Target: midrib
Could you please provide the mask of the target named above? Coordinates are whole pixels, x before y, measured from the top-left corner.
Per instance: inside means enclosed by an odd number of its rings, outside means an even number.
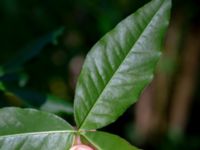
[[[0,134],[0,139],[3,138],[5,138],[17,136],[24,136],[35,135],[48,134],[52,134],[67,133],[74,133],[78,131],[70,130],[56,130],[54,131],[48,131],[38,132],[34,132],[20,133],[7,135],[3,135],[1,136]]]

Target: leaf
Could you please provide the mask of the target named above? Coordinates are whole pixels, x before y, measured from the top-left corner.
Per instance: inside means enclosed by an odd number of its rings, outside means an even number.
[[[0,90],[5,91],[5,87],[1,81],[0,84]]]
[[[39,92],[25,88],[14,87],[7,84],[6,87],[1,81],[0,83],[0,90],[2,90],[5,96],[6,97],[2,100],[5,101],[6,101],[7,105],[14,106],[23,107],[40,108],[41,110],[57,114],[66,113],[64,114],[72,115],[73,113],[73,106],[69,101],[61,99],[53,95],[47,94],[43,94]],[[16,103],[14,97],[16,97],[20,105],[15,105]],[[11,96],[13,98],[6,99]]]
[[[126,141],[118,136],[110,134],[109,133],[96,131],[97,132],[83,132],[82,135],[84,138],[98,150],[138,150],[138,148],[134,147]]]
[[[0,150],[42,150],[67,150],[71,147],[73,139],[73,128],[66,122],[60,118],[54,115],[44,112],[39,111],[32,109],[23,109],[11,107],[7,108],[0,109]]]
[[[11,60],[1,66],[0,67],[0,76],[5,74],[14,72],[18,70],[23,64],[31,59],[40,53],[47,44],[52,43],[57,43],[56,41],[58,36],[59,36],[63,33],[64,29],[65,28],[60,28],[39,38],[38,39],[31,42],[22,49],[17,56],[16,56]],[[3,71],[5,72],[2,72]]]
[[[8,104],[12,106],[29,107],[37,108],[41,106],[46,100],[48,97],[48,95],[45,95],[35,91],[25,88],[21,88],[17,87],[7,84],[3,84],[4,86],[3,92],[4,92],[5,97],[4,101],[7,101]],[[21,105],[14,105],[17,103],[13,102],[15,103],[11,102],[14,100],[13,98],[16,97],[20,104]],[[7,100],[6,96],[11,97],[9,96],[14,97],[10,99],[9,97]]]
[[[51,95],[47,95],[47,99],[45,103],[40,107],[41,110],[49,112],[56,114],[65,113],[65,114],[69,114],[69,115],[73,114],[73,105],[69,102],[65,100],[63,100]]]
[[[153,77],[154,70],[161,53],[163,37],[169,22],[169,17],[171,4],[171,0],[153,0],[133,14],[128,17],[116,26],[113,30],[108,33],[96,44],[94,46],[88,54],[82,69],[76,88],[74,110],[75,108],[75,118],[78,128],[83,129],[94,129],[103,127],[113,122],[132,104],[137,101],[143,89],[149,84]]]

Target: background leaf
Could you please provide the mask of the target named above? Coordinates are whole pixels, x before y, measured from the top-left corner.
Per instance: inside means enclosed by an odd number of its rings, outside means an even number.
[[[16,104],[12,102],[14,99],[8,99],[7,96],[12,95],[13,95],[13,98],[15,97],[17,98],[20,105],[19,106],[24,107],[38,108],[45,103],[48,99],[48,95],[46,94],[42,94],[38,92],[29,89],[23,88],[12,87],[10,86],[4,85],[4,99],[1,100],[6,102],[11,106],[17,106],[19,105],[13,105]]]
[[[153,0],[133,14],[128,17],[120,23],[110,32],[103,37],[92,49],[88,54],[79,78],[76,90],[75,99],[75,117],[77,125],[81,129],[93,129],[100,128],[114,121],[132,104],[138,99],[145,86],[149,84],[152,79],[155,66],[159,58],[163,39],[169,20],[171,1],[169,0]]]
[[[65,28],[61,28],[57,30],[47,34],[42,37],[38,38],[37,40],[33,41],[28,44],[22,49],[20,53],[11,60],[10,60],[1,66],[0,67],[0,76],[1,76],[7,73],[12,73],[20,69],[24,63],[25,63],[40,53],[47,44],[52,43],[57,43],[57,38],[63,33],[64,29]]]
[[[138,148],[134,147],[126,141],[118,136],[110,134],[109,133],[96,131],[97,132],[86,132],[82,134],[85,139],[93,145],[93,146],[99,150],[138,150]]]
[[[60,118],[54,115],[44,112],[39,111],[32,109],[23,109],[11,107],[12,108],[6,108],[0,109],[0,150],[14,150],[18,149],[23,150],[41,150],[54,149],[65,150],[70,148],[72,144],[73,138],[73,128],[66,122]]]
[[[1,99],[2,102],[7,103],[7,105],[17,107],[15,106],[26,107],[34,108],[49,112],[59,115],[64,114],[71,115],[72,117],[73,113],[73,104],[69,101],[50,94],[42,94],[42,93],[31,90],[30,89],[22,88],[12,87],[7,85],[5,86],[1,81],[0,84],[0,89],[2,92],[4,96]],[[1,104],[0,106],[1,108]]]
[[[63,100],[51,95],[47,95],[47,97],[46,101],[40,108],[41,110],[49,112],[56,114],[64,113],[72,115],[73,113],[73,105],[68,101]]]

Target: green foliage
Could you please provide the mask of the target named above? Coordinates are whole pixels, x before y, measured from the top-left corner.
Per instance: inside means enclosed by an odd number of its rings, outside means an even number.
[[[58,30],[57,30],[42,37],[34,41],[33,41],[24,47],[18,55],[13,58],[13,59],[6,63],[2,65],[2,69],[4,74],[9,73],[15,72],[15,71],[20,69],[25,62],[26,62],[35,56],[42,51],[45,46],[49,43],[56,43],[57,37],[63,32],[63,28],[62,28]],[[0,69],[0,75],[1,73],[1,67]]]
[[[83,132],[82,136],[95,147],[99,150],[113,150],[111,149],[120,150],[138,150],[138,148],[134,147],[127,142],[123,139],[115,135],[110,134],[105,132],[95,131],[97,132]]]
[[[135,13],[131,15],[121,22],[111,31],[102,38],[92,49],[87,56],[77,84],[74,107],[74,115],[78,130],[74,130],[67,122],[54,115],[32,109],[6,108],[0,110],[0,150],[13,150],[17,149],[28,150],[39,150],[56,149],[63,150],[70,149],[76,136],[80,135],[83,141],[85,140],[94,147],[99,150],[108,150],[112,149],[123,150],[133,150],[137,149],[122,139],[114,135],[107,133],[96,131],[95,130],[105,126],[115,121],[119,116],[123,114],[126,109],[138,99],[143,89],[149,84],[153,77],[153,73],[157,62],[161,53],[163,37],[168,25],[171,4],[171,0],[153,0]],[[22,63],[27,59],[25,58],[19,63]]]
[[[132,104],[138,99],[141,92],[144,88],[153,78],[153,71],[161,53],[163,37],[168,24],[170,1],[168,0],[155,0],[137,11],[136,13],[131,15],[120,23],[111,31],[102,38],[92,49],[87,56],[77,85],[75,97],[75,116],[77,125],[81,129],[94,129],[103,127],[114,121]]]
[[[0,150],[18,150],[16,149],[24,150],[41,150],[56,149],[63,150],[68,149],[71,147],[73,139],[73,128],[66,122],[60,118],[52,114],[35,110],[36,109],[26,109],[14,108],[4,108],[0,110],[0,119],[1,117],[0,124]]]
[[[40,109],[44,111],[50,112],[56,114],[64,113],[69,114],[73,114],[73,108],[72,104],[68,102],[51,95],[48,95],[47,98],[46,102],[42,105]]]

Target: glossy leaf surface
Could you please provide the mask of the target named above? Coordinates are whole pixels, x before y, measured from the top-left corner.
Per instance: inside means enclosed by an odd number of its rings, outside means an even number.
[[[75,97],[75,117],[77,125],[81,129],[95,129],[103,127],[113,122],[132,104],[138,99],[143,89],[149,84],[153,77],[154,69],[161,53],[163,38],[169,22],[171,2],[170,0],[153,0],[135,13],[131,15],[121,22],[111,31],[104,36],[91,50],[87,56],[80,75],[77,85]]]
[[[32,109],[23,109],[11,107],[12,108],[6,108],[0,109],[0,150],[46,150],[50,149],[55,150],[67,150],[71,147],[73,139],[73,128],[66,122],[60,118],[54,115],[44,112],[39,111]]]
[[[85,139],[89,142],[98,150],[138,150],[138,148],[134,147],[126,141],[123,139],[115,135],[109,134],[110,133],[95,131],[97,132],[86,132],[82,134]]]

